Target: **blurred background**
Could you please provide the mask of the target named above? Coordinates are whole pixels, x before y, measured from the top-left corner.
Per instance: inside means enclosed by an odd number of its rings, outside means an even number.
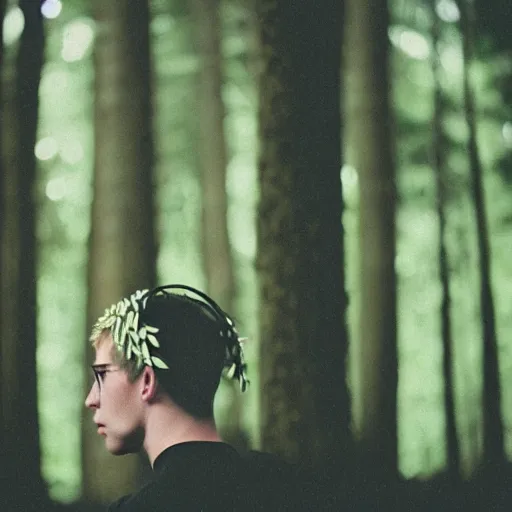
[[[236,318],[245,346],[251,387],[243,396],[231,383],[223,381],[215,404],[220,432],[240,449],[264,449],[313,467],[362,468],[380,482],[416,482],[419,488],[461,489],[483,475],[507,475],[512,449],[512,12],[510,0],[359,0],[292,3],[266,0],[0,0],[2,18],[0,152],[1,193],[0,440],[2,494],[27,511],[33,504],[72,507],[106,503],[137,487],[147,474],[146,463],[135,455],[116,459],[106,453],[83,403],[90,382],[91,349],[87,341],[90,326],[106,307],[134,289],[178,282],[204,289]]]

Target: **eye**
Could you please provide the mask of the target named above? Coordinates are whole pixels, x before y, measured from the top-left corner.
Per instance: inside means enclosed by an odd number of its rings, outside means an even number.
[[[107,372],[107,370],[102,368],[101,369],[97,368],[93,368],[93,372],[94,380],[99,385],[103,382],[105,375]]]

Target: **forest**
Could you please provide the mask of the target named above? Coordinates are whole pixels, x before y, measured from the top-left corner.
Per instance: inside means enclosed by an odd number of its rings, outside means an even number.
[[[150,479],[150,467],[141,455],[114,457],[107,452],[84,405],[93,353],[88,338],[92,324],[105,308],[133,290],[178,282],[204,290],[235,318],[245,344],[250,386],[245,394],[223,379],[214,404],[217,422],[224,439],[240,450],[256,449],[271,452],[327,478],[330,510],[512,510],[512,21],[511,0],[0,0],[0,255],[0,511],[96,511]]]

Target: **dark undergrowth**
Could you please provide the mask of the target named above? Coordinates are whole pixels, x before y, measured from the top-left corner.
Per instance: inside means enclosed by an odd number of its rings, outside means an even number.
[[[426,481],[414,480],[401,481],[393,485],[373,482],[362,473],[339,478],[335,476],[330,479],[331,485],[314,486],[315,503],[321,500],[321,505],[307,507],[303,510],[349,511],[422,512],[455,511],[472,512],[512,512],[512,464],[508,464],[499,470],[480,472],[468,481],[454,481],[446,475],[439,475]],[[94,505],[85,503],[61,504],[40,501],[29,505],[20,502],[8,504],[6,508],[0,506],[0,512],[29,512],[33,510],[39,512],[98,512],[106,510],[105,505]],[[250,504],[241,504],[240,512],[251,510]]]

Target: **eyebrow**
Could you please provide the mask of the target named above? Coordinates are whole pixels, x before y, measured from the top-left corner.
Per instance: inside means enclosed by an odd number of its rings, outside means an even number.
[[[102,369],[107,368],[107,367],[112,365],[112,363],[102,363],[98,364],[95,364],[91,365],[92,368],[97,369]]]

